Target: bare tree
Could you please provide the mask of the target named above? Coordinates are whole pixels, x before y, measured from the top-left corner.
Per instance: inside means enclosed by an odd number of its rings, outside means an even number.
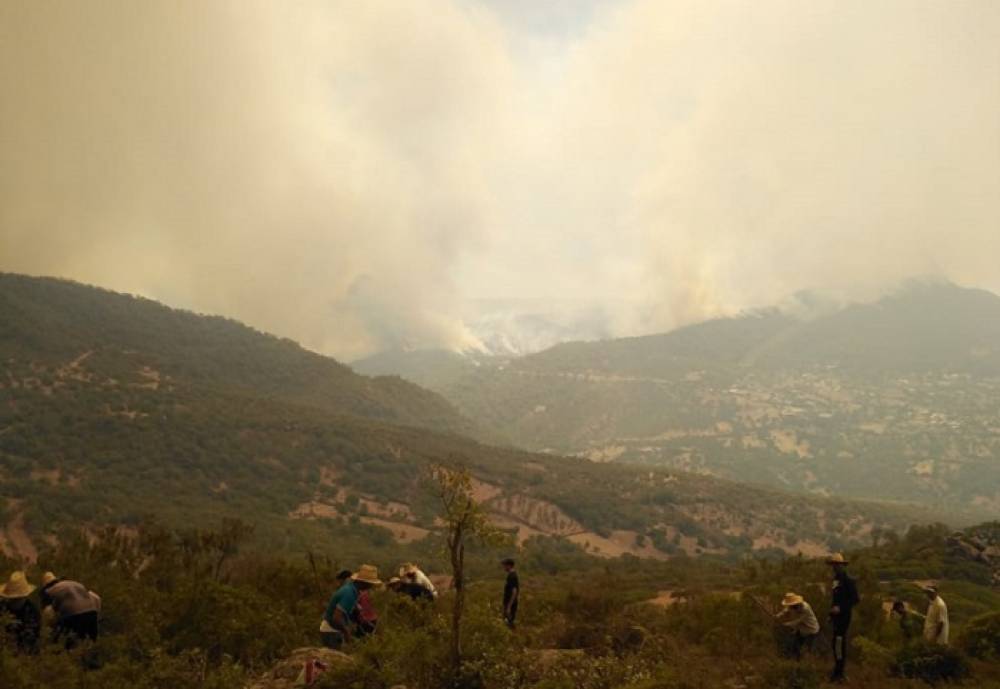
[[[446,531],[446,543],[449,555],[455,593],[452,614],[452,633],[450,653],[453,677],[458,677],[462,661],[461,638],[461,624],[465,600],[465,583],[464,560],[466,542],[472,539],[485,545],[498,547],[510,543],[510,537],[491,523],[484,508],[474,499],[472,479],[467,469],[457,464],[447,466],[440,464],[431,465],[428,471],[429,484],[440,504],[440,515]]]

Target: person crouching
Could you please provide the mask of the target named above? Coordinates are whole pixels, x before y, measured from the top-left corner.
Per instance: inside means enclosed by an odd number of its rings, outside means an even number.
[[[796,660],[800,659],[803,648],[812,650],[820,629],[819,623],[811,606],[800,595],[790,592],[785,594],[781,604],[784,609],[774,617],[792,631],[794,636],[793,655]]]
[[[375,566],[366,564],[361,566],[358,572],[348,577],[332,596],[326,608],[321,626],[321,638],[324,646],[336,650],[353,640],[352,625],[357,618],[359,597],[362,591],[366,591],[382,583],[378,578],[378,572]]]
[[[74,647],[79,640],[88,639],[96,642],[99,634],[99,622],[98,618],[101,608],[101,597],[79,582],[57,577],[51,572],[46,572],[42,579],[42,587],[40,595],[43,607],[51,607],[56,616],[54,635],[56,641],[62,640],[67,649]]]

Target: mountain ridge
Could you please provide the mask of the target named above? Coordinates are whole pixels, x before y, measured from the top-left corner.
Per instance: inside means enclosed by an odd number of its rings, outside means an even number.
[[[81,286],[27,279],[0,278],[0,313],[10,314],[0,335],[0,494],[5,500],[3,543],[45,542],[71,523],[89,528],[140,523],[150,514],[175,527],[249,516],[259,523],[260,537],[275,548],[307,549],[318,538],[392,549],[428,547],[434,536],[433,514],[420,487],[422,468],[435,461],[460,461],[471,467],[493,516],[521,537],[564,537],[593,553],[610,556],[627,553],[666,557],[682,553],[734,553],[765,550],[814,552],[864,541],[872,528],[901,529],[925,516],[918,507],[803,496],[671,470],[626,467],[488,446],[445,429],[429,429],[352,411],[346,403],[356,401],[368,413],[370,398],[343,396],[337,390],[295,395],[269,373],[276,356],[302,357],[297,366],[309,366],[315,355],[268,338],[213,368],[215,359],[190,361],[208,345],[218,346],[217,320],[183,314],[177,322],[191,341],[172,348],[167,332],[145,330],[149,313],[135,314],[133,301]],[[73,311],[72,328],[60,328],[58,299],[66,303],[65,288],[117,306],[115,327],[96,328],[89,320],[95,308]],[[360,377],[350,374],[340,378],[352,392]],[[235,379],[227,367],[247,373]],[[174,317],[157,307],[154,316]],[[240,325],[237,336],[251,337]]]
[[[0,347],[6,356],[39,354],[71,360],[86,351],[99,360],[108,342],[122,351],[141,351],[163,374],[198,379],[200,383],[253,388],[289,402],[304,402],[335,411],[447,431],[476,434],[471,422],[463,418],[440,396],[401,379],[389,377],[370,378],[357,375],[349,367],[333,359],[305,349],[293,341],[264,333],[231,319],[174,309],[152,300],[54,278],[36,278],[0,272],[0,314],[5,325],[0,330]],[[60,332],[58,339],[44,335],[53,328]],[[404,407],[397,402],[403,397],[413,401]]]
[[[668,333],[604,341],[565,343],[526,357],[478,361],[476,367],[453,358],[414,377],[422,384],[443,394],[465,414],[519,446],[606,461],[623,461],[685,469],[803,491],[872,499],[887,498],[933,504],[947,510],[973,509],[986,519],[1000,512],[1000,423],[994,401],[1000,393],[1000,297],[989,292],[927,281],[914,283],[875,302],[830,309],[826,304],[814,318],[796,317],[791,311],[773,308],[688,326]],[[406,359],[397,355],[396,370],[406,371]],[[359,370],[375,371],[371,359]]]

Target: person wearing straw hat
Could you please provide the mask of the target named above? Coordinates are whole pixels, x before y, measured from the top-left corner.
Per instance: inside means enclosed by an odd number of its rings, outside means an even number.
[[[796,659],[800,659],[803,647],[811,650],[820,630],[820,626],[813,610],[809,604],[802,596],[789,591],[784,597],[781,603],[783,609],[774,617],[793,632],[794,636],[793,654]]]
[[[846,573],[846,568],[849,563],[842,554],[836,553],[827,559],[827,564],[833,568],[834,578],[832,585],[832,603],[830,611],[830,619],[833,627],[832,646],[835,664],[830,676],[830,682],[841,683],[846,681],[845,671],[848,644],[847,640],[853,609],[860,601],[855,581]]]
[[[18,650],[23,653],[33,653],[37,652],[41,626],[41,616],[38,608],[30,596],[37,588],[28,581],[24,571],[15,571],[10,576],[7,582],[0,586],[0,615],[7,613],[12,619],[6,626],[6,633],[14,639]]]
[[[427,593],[419,592],[417,595],[411,594],[414,598],[425,597],[432,599],[436,599],[438,595],[436,588],[429,578],[416,564],[410,563],[405,563],[400,568],[399,574],[401,579],[423,589]]]
[[[42,579],[41,599],[43,608],[51,607],[56,616],[54,640],[64,639],[66,648],[72,648],[78,640],[87,639],[96,641],[99,634],[99,622],[98,618],[101,607],[101,597],[79,582],[60,578],[51,572],[46,572]]]
[[[928,599],[929,604],[925,618],[923,634],[924,639],[930,643],[948,645],[949,641],[949,623],[947,606],[939,594],[936,586],[928,585],[922,587]]]
[[[366,563],[344,583],[332,596],[324,613],[321,634],[324,645],[337,650],[346,642],[350,642],[353,638],[351,627],[356,614],[360,592],[382,584],[378,577],[377,567]]]

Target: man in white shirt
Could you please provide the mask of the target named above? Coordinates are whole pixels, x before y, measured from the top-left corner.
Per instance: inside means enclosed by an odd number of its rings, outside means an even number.
[[[820,630],[820,626],[812,608],[800,595],[790,592],[785,595],[782,604],[783,610],[776,615],[776,619],[791,629],[794,634],[794,655],[797,660],[801,657],[802,648],[805,647],[811,650]]]
[[[437,599],[438,593],[435,587],[427,575],[416,565],[412,563],[406,563],[400,567],[400,577],[405,581],[410,581],[425,590],[430,598]]]
[[[948,646],[949,640],[949,623],[947,606],[934,586],[927,586],[923,589],[929,600],[924,626],[924,639],[929,642]]]

